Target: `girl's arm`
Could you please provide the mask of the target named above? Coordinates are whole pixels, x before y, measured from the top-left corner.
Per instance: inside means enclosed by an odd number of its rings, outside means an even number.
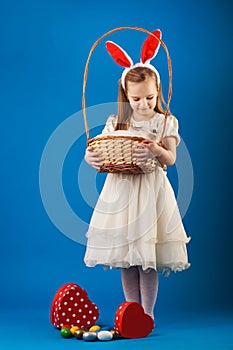
[[[148,158],[155,157],[162,163],[169,166],[174,164],[176,160],[176,144],[177,142],[175,137],[169,136],[170,137],[165,137],[163,140],[163,147],[159,145],[154,141],[150,140],[145,140],[140,143],[133,151],[133,156],[145,162]]]
[[[101,153],[97,152],[95,152],[93,148],[90,146],[88,146],[86,150],[85,157],[84,157],[87,163],[93,167],[98,170],[103,164],[104,159],[101,157]]]

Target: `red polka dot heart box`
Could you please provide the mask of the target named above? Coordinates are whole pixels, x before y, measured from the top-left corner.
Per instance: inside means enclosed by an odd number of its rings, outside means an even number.
[[[56,293],[52,302],[50,313],[50,320],[53,325],[59,328],[66,324],[73,326],[85,327],[89,328],[96,323],[99,316],[99,312],[98,308],[94,303],[89,300],[87,292],[82,288],[76,284],[72,283],[67,283],[60,288]]]
[[[145,337],[151,333],[154,327],[154,322],[152,318],[148,315],[144,313],[144,309],[139,303],[133,302],[123,302],[118,308],[115,317],[115,328],[118,330],[122,337],[127,338],[141,338]]]

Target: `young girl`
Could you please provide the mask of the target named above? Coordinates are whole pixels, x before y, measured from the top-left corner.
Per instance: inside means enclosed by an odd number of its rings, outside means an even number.
[[[118,115],[111,115],[108,119],[102,134],[108,134],[118,130],[128,130],[129,134],[137,131],[148,135],[147,139],[132,150],[132,156],[143,161],[155,157],[159,162],[154,172],[133,175],[120,173],[109,173],[107,177],[92,217],[87,235],[88,239],[86,252],[84,260],[87,266],[92,267],[102,263],[105,267],[121,268],[123,289],[126,301],[141,303],[145,312],[154,319],[154,310],[158,289],[158,272],[160,271],[167,275],[172,271],[181,271],[187,269],[190,265],[187,258],[186,244],[189,240],[186,235],[181,219],[174,194],[163,167],[160,165],[174,165],[176,158],[176,148],[180,140],[178,133],[178,120],[173,116],[169,114],[162,142],[162,146],[158,144],[163,131],[164,121],[164,112],[161,101],[162,95],[159,73],[152,65],[140,63],[125,69],[120,80],[118,100],[119,104]],[[101,154],[88,147],[85,156],[87,163],[98,170],[104,164]]]

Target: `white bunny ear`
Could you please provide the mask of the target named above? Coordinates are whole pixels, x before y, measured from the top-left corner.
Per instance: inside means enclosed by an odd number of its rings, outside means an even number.
[[[158,29],[153,32],[153,34],[157,37],[156,39],[154,36],[150,35],[145,41],[142,47],[141,56],[141,61],[143,64],[148,63],[156,56],[160,46],[160,42],[157,38],[159,38],[160,40],[162,36],[162,35],[161,31]]]
[[[128,68],[132,66],[133,64],[133,62],[129,55],[119,46],[113,42],[112,41],[108,41],[107,40],[106,45],[107,50],[111,56],[115,61],[117,64],[126,68]]]

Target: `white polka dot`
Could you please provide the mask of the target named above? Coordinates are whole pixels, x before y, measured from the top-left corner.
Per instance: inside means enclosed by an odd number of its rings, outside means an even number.
[[[70,289],[75,290],[75,288],[73,287]]]
[[[84,300],[85,299],[81,298],[80,301],[83,302]]]
[[[59,295],[62,295],[62,292],[60,292]]]
[[[118,320],[118,317],[116,317],[116,320]]]
[[[61,300],[61,296],[58,300],[60,301]]]
[[[71,311],[72,309],[73,308],[68,308],[68,311]]]
[[[77,323],[80,323],[80,320],[77,320]]]
[[[87,321],[87,324],[90,324],[90,321]]]
[[[64,305],[67,305],[69,303],[65,302],[64,301]]]
[[[95,309],[97,309],[97,306],[95,306]]]
[[[70,296],[70,300],[73,300],[75,298],[71,297]]]
[[[83,306],[86,308],[88,308],[88,305],[86,304]]]
[[[93,320],[96,320],[97,317],[95,316],[94,315]]]
[[[74,305],[75,307],[78,306],[78,303],[75,303]]]
[[[66,294],[68,295],[69,294],[69,290]]]
[[[60,325],[62,328],[63,324],[63,323],[61,323]]]
[[[77,292],[76,295],[79,296],[80,294],[81,293]]]
[[[57,305],[57,301],[56,300],[55,305]]]
[[[83,315],[84,320],[86,317],[86,315]]]
[[[122,306],[120,306],[119,309],[122,309]]]
[[[71,320],[68,318],[67,317],[66,322],[69,322]]]
[[[62,316],[65,316],[67,314],[64,312],[63,311]]]
[[[89,314],[92,314],[92,310],[89,310]]]
[[[80,309],[77,311],[81,313],[82,311],[82,309]]]
[[[76,317],[76,314],[72,314],[72,317]]]

